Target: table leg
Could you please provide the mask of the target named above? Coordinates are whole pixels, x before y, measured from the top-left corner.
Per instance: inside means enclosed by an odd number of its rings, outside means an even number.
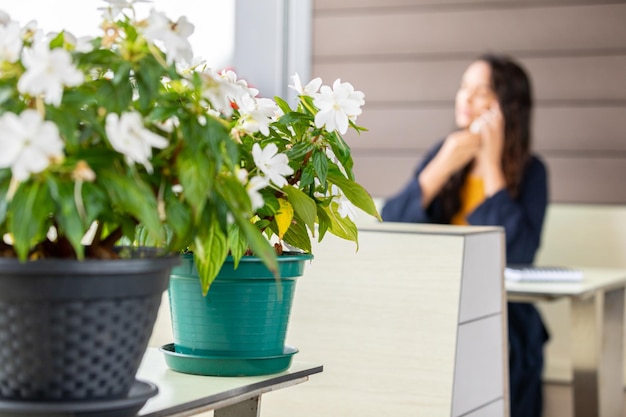
[[[260,417],[260,401],[261,395],[221,408],[214,410],[214,417]]]
[[[623,344],[624,330],[624,288],[619,288],[605,293],[603,311],[604,316],[603,323],[602,352],[599,359],[599,388],[600,416],[621,416],[624,412],[623,354],[624,350]]]
[[[572,348],[574,413],[575,417],[605,417],[623,415],[623,360],[624,288],[619,288],[584,299],[572,298]]]

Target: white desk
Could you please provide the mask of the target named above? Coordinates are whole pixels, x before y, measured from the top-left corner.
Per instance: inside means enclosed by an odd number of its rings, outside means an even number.
[[[148,348],[137,375],[138,379],[152,382],[158,386],[160,392],[148,401],[137,416],[154,417],[177,417],[190,416],[204,412],[214,410],[214,417],[240,416],[245,417],[256,417],[260,415],[260,398],[262,394],[295,385],[307,381],[310,375],[322,372],[323,366],[316,364],[308,364],[295,360],[287,371],[271,375],[248,377],[211,377],[186,374],[173,371],[168,368],[162,353],[155,348]]]
[[[626,269],[583,268],[584,278],[582,282],[557,283],[553,282],[506,282],[507,297],[508,301],[529,302],[569,297],[571,302],[572,334],[571,345],[572,351],[574,415],[578,417],[601,417],[618,416],[623,414],[623,373],[624,301],[626,281]]]

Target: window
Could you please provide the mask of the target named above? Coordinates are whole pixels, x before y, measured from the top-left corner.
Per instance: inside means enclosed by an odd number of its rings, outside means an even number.
[[[181,16],[185,16],[196,27],[190,39],[195,57],[203,57],[209,66],[218,70],[230,66],[233,58],[234,38],[235,0],[204,1],[192,0],[154,0],[149,3],[138,3],[135,7],[139,17],[147,16],[151,7],[163,12],[172,20],[176,20]],[[99,27],[101,13],[98,8],[106,6],[105,1],[93,0],[53,0],[30,0],[26,1],[0,0],[0,9],[9,14],[11,19],[19,21],[22,26],[33,20],[37,21],[40,28],[49,33],[65,29],[77,36],[96,36],[100,34]]]

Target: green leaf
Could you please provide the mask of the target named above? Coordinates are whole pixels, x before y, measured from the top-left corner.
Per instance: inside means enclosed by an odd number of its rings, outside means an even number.
[[[60,133],[67,141],[66,147],[71,151],[79,146],[77,131],[77,119],[74,113],[66,109],[62,110],[54,106],[50,106],[46,110],[47,118],[55,123]]]
[[[343,167],[346,171],[348,178],[354,180],[353,169],[353,160],[352,160],[350,148],[340,135],[334,132],[327,136],[330,145],[333,152]]]
[[[290,161],[298,160],[303,158],[307,153],[312,152],[314,148],[313,144],[307,141],[302,141],[304,142],[299,142],[295,144],[292,148],[287,151],[286,154]]]
[[[213,188],[215,178],[213,165],[211,160],[202,153],[192,153],[188,148],[184,148],[177,157],[175,169],[178,171],[178,175],[180,182],[183,187],[184,197],[191,205],[195,212],[196,217],[201,214],[209,194]]]
[[[306,187],[310,185],[315,184],[315,171],[314,167],[310,165],[306,165],[303,169],[300,184],[301,187]],[[327,184],[323,184],[324,187]]]
[[[50,49],[58,48],[63,46],[64,40],[64,35],[63,31],[61,31],[50,41],[49,45]]]
[[[297,137],[300,139],[309,128],[313,122],[313,116],[302,113],[296,112],[289,112],[280,117],[277,123],[286,127],[291,127],[295,132]]]
[[[248,244],[244,236],[241,232],[237,224],[234,223],[229,226],[228,233],[228,239],[229,243],[230,253],[233,258],[234,264],[234,268],[237,268],[240,260],[245,254],[248,248]]]
[[[64,236],[68,239],[76,253],[78,259],[84,259],[84,249],[81,241],[88,227],[87,219],[83,222],[77,208],[76,201],[76,192],[80,195],[81,201],[84,194],[82,187],[76,191],[74,187],[78,187],[78,183],[74,182],[62,182],[55,178],[49,178],[48,183],[50,190],[50,194],[57,207],[55,211],[55,219],[58,229],[58,234]]]
[[[193,214],[189,206],[185,204],[176,196],[171,191],[165,194],[165,205],[167,220],[171,233],[168,240],[168,247],[174,251],[180,251],[185,249],[192,242],[195,235],[195,229],[193,221]]]
[[[221,165],[224,163],[232,163],[234,161],[239,161],[239,156],[237,144],[229,137],[229,130],[226,125],[216,118],[212,117],[207,117],[203,126],[196,122],[197,130],[196,136],[189,136],[197,139],[204,149],[208,149],[208,154],[211,155],[217,165]],[[223,158],[226,155],[228,159]],[[191,116],[195,118],[198,116]]]
[[[98,84],[98,88],[95,94],[99,98],[98,105],[110,110],[109,111],[121,114],[122,112],[127,111],[131,101],[133,92],[130,81],[127,78],[127,82],[122,84],[116,85],[109,81],[100,81]]]
[[[318,204],[317,208],[318,220],[318,226],[317,230],[318,234],[318,241],[322,241],[326,233],[331,225],[331,220],[328,215],[324,206]]]
[[[227,238],[220,225],[216,211],[212,206],[207,206],[204,211],[202,218],[203,222],[195,239],[193,247],[194,254],[194,258],[200,279],[202,293],[205,297],[212,283],[219,272],[225,260],[228,253],[228,245]]]
[[[282,239],[290,245],[298,248],[310,253],[312,250],[311,240],[308,233],[307,229],[303,220],[295,216],[292,225]]]
[[[6,197],[7,197],[8,190],[10,185],[11,173],[9,169],[1,169],[0,172],[0,225],[4,224],[6,218],[9,202]]]
[[[0,105],[3,109],[7,109],[6,103],[7,103],[12,99],[14,98],[15,94],[15,88],[11,85],[4,85],[4,83],[0,84]]]
[[[325,184],[327,180],[328,168],[328,158],[324,152],[317,150],[313,155],[313,164],[315,168],[315,171],[319,180],[321,184]]]
[[[215,190],[224,201],[228,201],[231,209],[242,212],[249,213],[251,209],[249,197],[245,188],[234,176],[229,176],[221,175],[215,183]]]
[[[290,111],[281,116],[278,122],[285,125],[305,125],[307,126],[315,119],[310,115],[298,112]]]
[[[145,113],[155,100],[159,92],[160,85],[160,81],[162,73],[161,66],[156,62],[152,56],[148,56],[140,61],[140,68],[135,73],[139,95],[138,100],[140,110]]]
[[[158,212],[156,198],[152,189],[145,183],[134,177],[120,175],[119,172],[109,171],[101,171],[98,177],[99,181],[107,191],[113,204],[113,209],[120,214],[121,218],[127,218],[129,213],[138,222],[142,224],[155,241],[160,241],[162,233],[161,225]]]
[[[330,182],[338,186],[349,201],[356,206],[368,214],[375,217],[380,221],[382,220],[373,200],[369,193],[361,186],[355,182],[347,178],[335,167],[329,170],[328,178]]]
[[[299,189],[293,186],[287,186],[282,189],[287,195],[290,203],[293,207],[295,212],[300,219],[308,226],[310,230],[314,230],[317,214],[317,210],[315,201]]]
[[[38,182],[33,181],[20,184],[11,201],[9,210],[12,214],[10,221],[10,227],[13,232],[15,242],[14,247],[20,260],[26,260],[29,253],[31,244],[37,241],[43,240],[49,228],[49,223],[47,220],[54,209],[53,203],[50,197],[49,188],[45,182]]]
[[[357,251],[358,249],[358,230],[354,222],[348,217],[343,218],[339,215],[336,202],[329,207],[324,207],[324,209],[330,222],[329,231],[333,234],[339,237],[350,241],[354,241],[357,245]]]
[[[289,113],[292,111],[289,105],[286,101],[281,98],[275,95],[274,100],[279,107],[283,112],[285,114]]]
[[[278,262],[276,258],[276,253],[273,247],[256,227],[246,219],[236,216],[235,217],[236,221],[250,248],[255,255],[260,258],[269,270],[277,277],[279,277]]]
[[[94,183],[87,182],[83,184],[83,200],[87,216],[87,221],[90,223],[107,213],[111,213],[111,201],[108,194],[105,189]]]

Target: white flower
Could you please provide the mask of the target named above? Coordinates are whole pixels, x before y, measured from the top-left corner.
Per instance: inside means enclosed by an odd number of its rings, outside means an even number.
[[[251,95],[246,83],[242,80],[238,81],[233,71],[224,71],[218,74],[216,71],[210,68],[205,68],[201,74],[203,79],[202,92],[202,97],[209,100],[213,108],[228,117],[232,116],[233,109],[230,103],[240,101],[242,96]]]
[[[110,4],[106,7],[100,8],[97,9],[103,11],[103,18],[106,20],[112,20],[116,18],[123,10],[128,9],[132,9],[135,3],[149,3],[151,0],[102,0]]]
[[[194,56],[190,62],[182,61],[176,63],[176,68],[179,73],[185,75],[197,70],[200,69],[200,71],[206,67],[207,63],[206,59],[198,56]]]
[[[298,73],[296,73],[291,77],[294,82],[294,86],[290,85],[288,86],[296,91],[301,95],[312,96],[317,93],[322,83],[322,79],[318,77],[310,81],[307,85],[303,87]]]
[[[105,128],[110,142],[114,149],[124,155],[126,161],[129,165],[133,163],[139,163],[143,165],[150,174],[153,170],[150,161],[152,154],[152,147],[163,149],[168,145],[168,140],[152,132],[144,127],[140,114],[136,112],[122,113],[121,117],[114,113],[107,114]]]
[[[62,99],[64,86],[76,86],[81,84],[84,79],[83,73],[79,71],[73,63],[69,52],[61,48],[50,49],[44,39],[39,37],[34,42],[33,46],[24,50],[22,54],[22,61],[27,71],[20,78],[17,85],[20,92],[35,96],[43,93],[43,98],[46,103],[56,106],[60,104]]]
[[[261,176],[255,176],[248,180],[248,171],[245,169],[239,169],[237,172],[237,176],[240,182],[244,184],[250,200],[251,202],[252,210],[256,210],[259,208],[263,207],[265,203],[263,197],[259,191],[269,185],[269,183],[267,179]]]
[[[93,44],[92,46],[93,37],[89,36],[82,36],[78,38],[74,35],[68,31],[64,31],[64,39],[66,43],[70,45],[69,49],[73,49],[78,52],[87,53],[93,50]]]
[[[171,133],[173,132],[175,128],[179,127],[180,123],[178,117],[174,116],[171,117],[162,122],[155,122],[155,125],[162,130],[167,133]]]
[[[314,105],[320,110],[315,117],[315,123],[316,127],[321,128],[325,126],[330,131],[337,130],[342,134],[346,134],[349,124],[349,120],[354,120],[362,111],[360,107],[364,104],[364,94],[359,91],[354,91],[353,86],[349,83],[341,83],[340,78],[334,82],[332,90],[329,86],[322,86],[320,92],[314,95]]]
[[[164,13],[155,11],[153,8],[148,19],[148,25],[144,31],[144,36],[150,41],[155,43],[162,42],[164,46],[167,57],[168,64],[182,60],[186,62],[191,62],[193,57],[192,48],[188,38],[194,31],[194,25],[190,23],[185,16],[180,17],[177,22],[171,22]]]
[[[23,44],[21,29],[17,22],[10,21],[3,25],[0,24],[0,61],[7,61],[11,63],[15,63],[19,59],[19,55]]]
[[[11,22],[11,19],[9,14],[2,10],[0,10],[0,25],[6,25]]]
[[[269,184],[267,179],[261,176],[255,176],[251,178],[246,187],[247,192],[251,202],[252,210],[256,210],[264,206],[265,202],[262,195],[259,191],[264,188]]]
[[[336,185],[331,185],[331,195],[334,196],[333,200],[338,206],[338,212],[342,218],[349,217],[351,221],[355,221],[356,215],[356,207],[350,202]]]
[[[229,77],[221,75],[211,68],[207,68],[201,73],[203,82],[202,85],[202,97],[210,101],[213,108],[218,111],[229,117],[233,114],[233,110],[231,103],[245,93],[239,85],[232,83]]]
[[[278,107],[273,100],[265,98],[256,99],[247,95],[240,98],[239,105],[239,110],[241,117],[239,121],[240,126],[243,131],[250,134],[260,131],[263,135],[268,136],[269,134],[269,124],[272,122],[278,108]]]
[[[288,158],[285,154],[279,153],[277,146],[273,143],[268,144],[262,150],[258,143],[254,143],[252,150],[252,153],[255,164],[263,174],[269,178],[276,186],[281,187],[287,185],[287,181],[284,176],[293,174],[293,170],[288,164]]]
[[[60,136],[57,126],[52,122],[44,120],[36,110],[26,109],[19,115],[8,112],[0,117],[0,159],[0,168],[10,167],[14,178],[19,181],[24,181],[32,174],[41,172],[47,168],[52,160],[63,158],[64,144]]]
[[[256,89],[248,86],[247,81],[243,79],[238,79],[237,75],[234,71],[230,70],[222,70],[219,74],[220,77],[229,83],[235,85],[239,88],[240,94],[237,96],[245,95],[249,95],[255,98],[258,94],[260,92]]]

